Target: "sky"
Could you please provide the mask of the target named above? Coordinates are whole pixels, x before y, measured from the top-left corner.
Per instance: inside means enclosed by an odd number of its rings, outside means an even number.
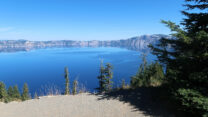
[[[170,30],[161,23],[161,20],[170,20],[178,24],[179,24],[183,17],[180,11],[185,9],[182,6],[184,0],[0,0],[0,40],[14,40],[21,39],[37,41],[41,40],[45,41],[48,40],[113,40],[124,39],[136,36],[147,34],[170,34]]]

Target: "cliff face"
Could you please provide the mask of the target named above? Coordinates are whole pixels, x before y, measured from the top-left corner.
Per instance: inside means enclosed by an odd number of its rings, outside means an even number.
[[[63,47],[114,47],[125,48],[135,50],[147,50],[149,44],[153,44],[153,45],[157,43],[159,39],[163,38],[161,37],[170,38],[170,36],[158,34],[155,35],[142,35],[144,36],[135,37],[123,40],[102,41],[74,41],[70,40],[52,41],[36,41],[18,40],[4,40],[0,41],[0,52],[7,52],[24,51],[28,51],[32,49],[41,48]]]

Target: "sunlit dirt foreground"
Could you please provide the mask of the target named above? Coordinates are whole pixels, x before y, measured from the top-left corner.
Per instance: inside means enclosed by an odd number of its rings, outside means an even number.
[[[87,93],[81,93],[83,94],[64,96],[65,95],[55,96],[48,96],[40,97],[40,99],[36,99],[30,100],[23,102],[11,102],[7,104],[1,103],[0,104],[0,117],[141,117],[145,116],[141,111],[135,110],[135,108],[129,104],[127,103],[122,102],[116,99],[101,99],[99,95],[94,95]]]

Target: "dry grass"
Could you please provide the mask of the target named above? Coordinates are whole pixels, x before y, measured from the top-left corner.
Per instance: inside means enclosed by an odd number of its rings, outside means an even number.
[[[87,93],[80,93],[82,94],[65,96],[63,95],[46,97],[46,96],[39,98],[41,99],[36,99],[30,100],[23,102],[13,102],[6,104],[0,103],[0,117],[141,117],[146,116],[140,111],[134,111],[134,109],[130,104],[121,102],[121,101],[114,99],[109,99],[99,100],[100,96],[98,95],[94,95]]]
[[[39,96],[43,96],[48,95],[48,96],[61,95],[61,88],[60,88],[54,84],[49,84],[41,86],[41,90],[40,88],[38,92]]]
[[[36,92],[38,94],[38,98],[40,96],[53,96],[62,95],[64,91],[63,90],[63,89],[58,86],[54,84],[45,84],[47,85],[42,85],[40,89]],[[78,85],[77,86],[77,93],[84,93],[88,92],[87,87],[86,89],[85,85],[82,84],[77,81]],[[72,92],[71,90],[73,89],[70,89],[71,94]]]

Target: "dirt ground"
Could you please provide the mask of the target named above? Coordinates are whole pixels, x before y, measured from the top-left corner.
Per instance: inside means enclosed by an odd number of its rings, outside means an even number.
[[[40,99],[34,99],[23,102],[11,102],[7,104],[1,103],[0,104],[0,117],[142,117],[147,116],[141,111],[137,110],[132,106],[128,103],[123,102],[118,100],[119,99],[99,99],[103,96],[101,95],[95,95],[87,93],[81,93],[83,94],[64,96],[65,95],[55,96],[48,96],[40,97]]]

